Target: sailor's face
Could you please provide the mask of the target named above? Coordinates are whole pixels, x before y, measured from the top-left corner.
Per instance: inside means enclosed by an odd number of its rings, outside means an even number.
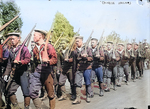
[[[107,43],[107,46],[108,50],[111,50],[113,45],[109,43]]]
[[[20,41],[20,37],[14,36],[15,35],[11,36],[10,35],[11,39],[12,44],[11,42],[12,46],[16,46],[19,42]]]
[[[107,50],[107,46],[105,45],[102,46],[104,50]]]
[[[34,32],[34,40],[33,38],[34,42],[38,42],[42,37],[42,34],[38,32]]]
[[[138,45],[135,44],[134,47],[135,50],[138,49]]]
[[[128,51],[129,50],[131,49],[131,45],[129,43],[127,46]]]
[[[95,48],[97,45],[97,41],[95,40],[91,40],[91,44],[92,48]]]
[[[81,47],[83,42],[82,43],[82,39],[76,39],[76,43],[77,47]]]
[[[122,45],[118,45],[118,50],[121,51],[122,51],[124,47]]]

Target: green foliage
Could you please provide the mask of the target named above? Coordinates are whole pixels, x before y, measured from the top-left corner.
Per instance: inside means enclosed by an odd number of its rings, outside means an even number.
[[[105,42],[112,41],[118,43],[125,42],[119,37],[121,36],[114,31],[112,31],[111,34],[110,34],[106,37]]]
[[[61,45],[59,44],[64,40],[62,39],[67,39],[66,43],[69,42],[70,42],[70,41],[74,35],[75,34],[73,30],[74,30],[74,27],[70,25],[69,21],[64,17],[64,15],[59,12],[57,12],[55,16],[55,18],[52,25],[53,25],[54,35],[53,34],[51,41],[52,39],[52,44],[56,44],[55,43],[61,35],[63,33],[62,37],[60,39],[57,44],[57,45]]]
[[[3,3],[5,2],[0,2],[1,16],[0,17],[2,22],[2,26],[3,25],[8,22],[20,13],[20,9],[18,7],[15,3],[16,2],[7,2]],[[7,36],[6,35],[11,32],[14,32],[17,28],[19,33],[20,32],[22,31],[20,30],[23,24],[22,20],[20,19],[22,18],[18,18],[14,21],[2,31],[2,34],[4,38],[5,36],[4,40]]]
[[[105,43],[109,41],[113,41],[115,43],[123,43],[125,42],[121,39],[119,34],[118,34],[114,31],[112,31],[111,34],[110,33],[107,37],[106,35],[105,42]]]

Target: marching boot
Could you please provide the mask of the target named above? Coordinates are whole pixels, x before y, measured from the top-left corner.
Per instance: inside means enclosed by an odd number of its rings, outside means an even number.
[[[44,95],[41,99],[42,101],[46,99],[48,95],[46,91],[45,90]]]
[[[12,105],[13,109],[21,109],[19,106],[18,102],[17,101],[16,95],[12,95],[11,97],[10,95],[10,100],[13,105],[13,107]]]
[[[44,90],[42,86],[41,91],[41,93],[39,97],[40,98],[44,97]]]
[[[77,99],[76,98],[76,87],[73,85],[71,85],[71,92],[72,94],[70,99],[73,100]]]
[[[64,85],[62,86],[61,87],[62,96],[58,99],[60,101],[68,99],[67,98],[65,87]]]
[[[58,92],[57,94],[58,90],[58,86],[60,85],[56,84],[55,86],[54,84],[54,91],[56,100],[58,97]]]
[[[107,78],[107,89],[106,87],[105,92],[110,92],[110,85],[111,79],[109,78]]]
[[[7,104],[5,109],[11,109],[11,102],[8,96],[7,98],[5,95],[5,99],[6,103]]]
[[[80,87],[76,87],[76,97],[75,101],[72,102],[72,104],[80,104],[81,102],[80,95],[81,97],[81,88]]]
[[[55,98],[51,99],[49,99],[49,101],[50,109],[54,109],[55,107]]]
[[[61,85],[57,85],[56,89],[57,87],[56,91],[56,94],[58,98],[62,96]]]
[[[99,96],[103,96],[104,95],[103,90],[101,84],[102,86],[102,82],[99,82],[100,93]]]
[[[40,98],[35,98],[34,100],[33,98],[33,103],[36,108],[37,109],[41,109],[41,106],[42,102]]]
[[[47,93],[45,88],[44,85],[41,89],[41,94],[39,98],[41,98],[41,100],[43,100],[47,98]]]
[[[116,91],[117,90],[116,85],[117,78],[113,77],[113,90]]]
[[[86,102],[89,103],[90,103],[90,96],[87,95],[86,98]]]
[[[130,76],[126,75],[126,85],[130,84],[128,82],[128,77]]]
[[[30,101],[30,97],[24,97],[24,109],[29,109]]]

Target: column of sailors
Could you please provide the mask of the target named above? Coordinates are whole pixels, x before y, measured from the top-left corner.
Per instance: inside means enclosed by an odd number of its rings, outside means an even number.
[[[20,61],[16,61],[15,58],[21,45],[20,42],[20,33],[9,33],[7,37],[11,37],[11,44],[4,46],[0,49],[2,54],[0,58],[2,60],[0,63],[1,70],[0,75],[0,87],[1,85],[0,94],[0,107],[6,107],[6,109],[10,109],[13,108],[17,109],[21,109],[19,105],[15,93],[20,85],[24,98],[24,109],[29,109],[30,103],[30,99],[32,99],[36,109],[41,109],[42,105],[42,101],[43,97],[48,97],[49,101],[49,105],[51,109],[55,109],[55,103],[56,97],[60,102],[67,99],[67,94],[65,86],[67,78],[70,84],[72,104],[80,104],[82,94],[86,94],[86,102],[90,103],[92,98],[94,97],[94,87],[97,83],[99,87],[99,96],[103,97],[105,92],[110,92],[112,88],[112,90],[117,90],[117,87],[122,87],[123,79],[127,86],[130,82],[134,82],[138,79],[141,79],[143,75],[144,65],[145,56],[141,56],[138,47],[139,47],[137,43],[134,43],[134,48],[132,43],[128,43],[125,45],[122,43],[118,43],[116,49],[114,49],[114,45],[112,41],[108,41],[106,45],[101,45],[98,49],[98,39],[94,38],[91,39],[90,46],[85,46],[83,42],[83,36],[75,36],[75,44],[69,53],[69,56],[66,56],[68,51],[62,40],[61,45],[62,48],[58,53],[51,44],[48,44],[47,52],[49,59],[43,59],[45,42],[45,37],[47,33],[42,30],[34,30],[34,42],[32,42],[31,47],[31,54],[26,46],[23,47],[20,58]],[[10,84],[7,83],[10,81],[11,72],[16,64],[15,73]],[[145,51],[149,47],[145,45],[147,43],[143,43]],[[5,97],[5,104],[2,98],[3,93]],[[81,90],[84,84],[86,90]],[[41,89],[41,97],[38,96]],[[7,85],[9,89],[5,89]],[[131,79],[129,78],[131,73]],[[46,92],[48,94],[42,94]]]

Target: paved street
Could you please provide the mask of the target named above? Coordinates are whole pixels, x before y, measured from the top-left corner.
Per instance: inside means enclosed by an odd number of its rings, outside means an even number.
[[[56,98],[56,109],[122,109],[126,108],[135,107],[138,109],[147,109],[148,105],[150,105],[150,85],[149,87],[150,80],[149,82],[150,74],[150,70],[145,70],[144,73],[144,75],[142,79],[136,79],[136,82],[132,82],[131,79],[129,85],[125,85],[124,81],[122,84],[123,84],[122,86],[117,88],[117,91],[112,90],[109,92],[105,92],[103,97],[99,97],[98,92],[99,94],[99,89],[98,89],[95,84],[94,92],[95,92],[94,98],[91,99],[91,103],[86,103],[85,98],[86,98],[83,94],[81,98],[82,98],[81,104],[76,105],[72,105],[72,101],[69,100],[70,95],[69,94],[70,90],[68,81],[66,84],[66,89],[68,93],[68,99],[63,101],[58,101]],[[17,98],[21,107],[23,107],[23,97],[20,88],[19,88],[17,92]],[[43,101],[42,105],[43,109],[48,109],[49,103],[48,104],[48,99],[47,99]],[[35,109],[34,105],[33,104],[31,100],[31,104],[30,109]]]

